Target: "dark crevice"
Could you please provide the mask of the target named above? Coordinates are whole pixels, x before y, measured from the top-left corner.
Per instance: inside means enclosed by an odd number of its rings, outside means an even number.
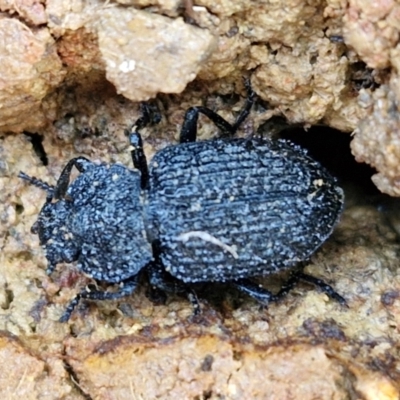
[[[4,251],[3,250],[6,246],[8,242],[8,239],[10,235],[9,231],[8,230],[4,233],[4,237],[0,243],[2,242],[2,245],[0,247],[0,251]],[[1,235],[0,237],[1,239]]]
[[[64,360],[64,366],[68,374],[69,374],[73,385],[77,390],[83,397],[84,399],[89,400],[93,400],[91,396],[83,391],[83,390],[79,384],[79,380],[75,372],[72,367],[68,362]]]
[[[46,152],[43,146],[43,136],[36,133],[34,133],[24,132],[24,133],[30,140],[32,144],[34,150],[39,159],[40,159],[44,166],[48,165],[48,160]]]
[[[236,361],[241,361],[243,359],[243,355],[241,351],[233,350],[233,360]]]
[[[14,299],[14,295],[13,291],[7,288],[7,286],[6,285],[5,292],[5,300],[1,307],[4,310],[6,310],[10,308],[11,304],[12,303]]]
[[[200,367],[201,371],[206,372],[208,372],[212,370],[212,366],[214,361],[214,357],[212,355],[208,354],[208,356],[207,354],[202,362]]]
[[[201,394],[203,395],[196,396],[192,399],[195,400],[207,400],[212,398],[213,394],[213,393],[210,389],[209,391],[205,391]]]
[[[17,215],[21,215],[23,213],[24,209],[23,205],[19,204],[16,204],[15,206],[15,210]]]
[[[380,75],[383,71],[378,72],[371,68],[368,68],[366,64],[360,61],[350,65],[350,83],[354,90],[358,92],[359,90],[368,88],[372,90],[372,91],[379,87]]]

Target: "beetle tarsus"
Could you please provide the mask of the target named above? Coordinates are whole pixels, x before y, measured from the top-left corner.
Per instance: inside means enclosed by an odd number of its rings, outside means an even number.
[[[322,292],[326,293],[329,297],[335,300],[341,304],[342,305],[347,306],[347,303],[345,299],[334,290],[332,286],[329,285],[322,280],[311,275],[305,274],[304,272],[300,271],[295,271],[292,276],[297,277],[297,280],[301,280],[312,284],[319,288]]]
[[[301,281],[305,282],[310,283],[319,288],[322,292],[326,293],[329,297],[341,304],[347,306],[346,300],[340,295],[329,285],[322,280],[311,275],[305,273],[300,270],[296,270],[291,273],[289,280],[283,285],[281,289],[277,294],[278,299],[282,299],[284,297]]]

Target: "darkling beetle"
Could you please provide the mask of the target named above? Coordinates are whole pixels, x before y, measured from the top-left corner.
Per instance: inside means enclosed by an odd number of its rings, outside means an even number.
[[[69,303],[60,319],[62,323],[68,320],[81,298],[96,300],[116,299],[131,294],[138,285],[140,272],[146,272],[151,286],[160,292],[185,293],[192,303],[196,314],[200,310],[198,300],[190,284],[197,282],[229,282],[264,305],[280,299],[300,280],[314,284],[331,297],[345,305],[345,300],[323,281],[300,271],[291,275],[288,281],[278,293],[273,294],[247,278],[274,274],[308,259],[330,235],[341,214],[344,198],[342,189],[338,187],[335,179],[300,147],[284,140],[272,140],[264,138],[231,138],[249,113],[256,96],[248,84],[249,93],[247,100],[235,123],[230,124],[212,110],[204,107],[192,107],[186,113],[180,135],[180,144],[169,146],[156,153],[148,167],[139,131],[151,121],[152,110],[146,104],[142,105],[142,115],[129,132],[134,170],[119,164],[96,164],[83,157],[75,157],[68,162],[54,186],[20,172],[19,177],[48,192],[46,201],[31,231],[39,236],[48,261],[47,274],[51,274],[59,263],[71,263],[77,260],[77,268],[96,281],[119,286],[112,292],[96,288],[84,289]],[[223,138],[196,142],[198,113],[206,115],[223,134]],[[71,171],[74,165],[81,174],[69,184]]]

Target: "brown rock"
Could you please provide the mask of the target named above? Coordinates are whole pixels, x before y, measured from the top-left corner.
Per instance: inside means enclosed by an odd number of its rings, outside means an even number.
[[[32,30],[16,19],[8,18],[1,18],[0,23],[0,56],[2,61],[0,65],[0,130],[19,132],[23,130],[35,130],[46,125],[46,115],[43,109],[45,96],[62,80],[63,75],[61,63],[57,55],[54,41],[47,29]]]
[[[201,66],[211,53],[214,46],[213,36],[207,31],[185,24],[182,19],[173,20],[158,15],[131,9],[110,8],[102,12],[97,26],[99,41],[99,47],[106,65],[106,78],[115,85],[117,91],[133,101],[147,100],[160,92],[167,93],[180,93],[190,81],[194,80]]]
[[[48,400],[53,399],[83,400],[84,398],[74,387],[69,380],[61,359],[57,358],[51,358],[45,361],[35,355],[18,340],[9,335],[2,333],[0,336],[0,380],[1,394],[7,398],[13,399],[22,398],[29,400],[34,400],[39,398]]]

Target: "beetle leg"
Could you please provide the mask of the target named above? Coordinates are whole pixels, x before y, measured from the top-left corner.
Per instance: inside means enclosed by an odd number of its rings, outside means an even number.
[[[235,132],[234,126],[229,123],[223,118],[218,114],[212,110],[208,108],[200,106],[195,106],[197,107],[192,107],[187,110],[184,117],[184,121],[181,129],[179,141],[180,143],[195,142],[197,135],[197,124],[199,113],[206,115],[217,127],[224,135],[230,136],[234,134]]]
[[[161,120],[161,115],[157,107],[154,103],[142,102],[140,105],[141,116],[127,132],[129,136],[129,140],[131,147],[131,156],[134,167],[140,171],[141,175],[141,189],[148,189],[149,175],[147,160],[143,148],[143,142],[139,131],[148,125],[158,124]]]
[[[313,284],[318,287],[331,298],[343,305],[347,305],[346,300],[340,295],[329,285],[320,279],[304,273],[301,271],[294,271],[287,282],[282,287],[280,291],[275,295],[265,289],[260,285],[246,279],[242,279],[232,282],[239,290],[252,297],[259,302],[266,305],[270,302],[280,300],[284,297],[296,286],[299,281],[304,281]]]
[[[193,307],[195,316],[196,315],[200,314],[201,310],[199,301],[196,294],[194,290],[187,285],[175,278],[170,275],[158,261],[156,261],[149,264],[146,268],[148,275],[150,284],[153,290],[155,289],[161,290],[165,292],[177,294],[182,294],[186,295]]]
[[[234,124],[231,124],[214,111],[206,107],[198,106],[189,108],[186,112],[184,117],[184,121],[181,129],[179,143],[196,142],[197,132],[197,124],[199,113],[201,113],[208,117],[222,133],[222,137],[226,136],[229,137],[233,136],[242,123],[247,117],[256,99],[256,94],[251,88],[249,81],[245,79],[245,84],[248,94],[245,104],[236,120]]]
[[[60,322],[64,322],[68,321],[73,311],[78,304],[81,299],[98,300],[112,300],[121,298],[131,294],[137,287],[139,282],[139,274],[132,277],[121,282],[119,289],[115,292],[111,292],[94,289],[87,287],[77,294],[75,298],[69,303],[59,321]]]
[[[244,83],[247,93],[246,101],[241,111],[234,124],[233,123],[234,132],[238,131],[237,130],[245,119],[246,119],[249,114],[252,107],[256,100],[257,96],[255,92],[253,90],[251,86],[250,81],[248,78],[244,78]]]
[[[273,294],[269,291],[264,288],[260,285],[247,279],[240,279],[231,282],[235,287],[244,293],[250,296],[259,302],[264,305],[268,305],[269,302],[277,301],[279,299],[278,296]]]
[[[132,132],[139,131],[148,125],[152,125],[157,124],[161,121],[161,115],[156,103],[152,102],[141,102],[140,105],[140,112],[141,116],[134,124],[130,130]]]
[[[84,157],[77,157],[72,159],[67,163],[62,172],[54,188],[53,199],[59,199],[65,196],[68,188],[69,182],[70,177],[72,169],[75,165],[79,172],[84,172],[89,165],[93,165],[91,161]]]
[[[133,163],[135,168],[139,170],[141,174],[141,189],[148,189],[149,177],[149,173],[147,161],[145,154],[143,150],[143,142],[140,134],[136,131],[129,134],[129,139],[131,146],[131,155]]]
[[[150,285],[148,285],[145,295],[153,304],[158,305],[165,305],[166,303],[167,297],[166,293],[162,290],[154,286]]]
[[[347,306],[346,300],[340,295],[329,285],[322,280],[311,275],[306,274],[301,271],[294,271],[289,279],[286,284],[285,284],[277,295],[280,298],[287,294],[299,281],[304,281],[312,284],[318,287],[321,291],[325,293],[331,298],[335,300],[341,304]]]

